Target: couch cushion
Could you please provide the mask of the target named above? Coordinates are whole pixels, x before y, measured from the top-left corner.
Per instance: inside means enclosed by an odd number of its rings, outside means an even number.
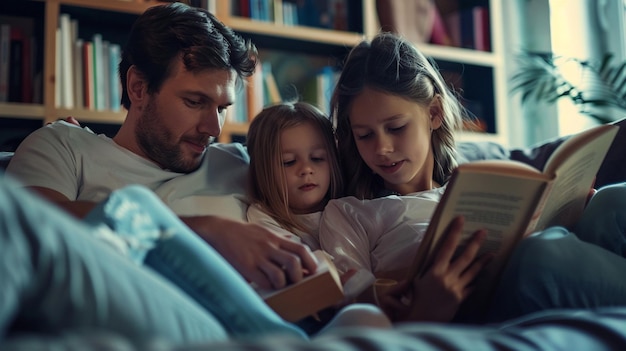
[[[4,171],[6,169],[13,154],[12,152],[0,152],[0,170]]]

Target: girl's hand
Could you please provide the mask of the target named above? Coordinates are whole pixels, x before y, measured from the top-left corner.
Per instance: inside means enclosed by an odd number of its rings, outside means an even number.
[[[595,189],[595,177],[594,180],[590,189],[588,193],[587,198],[585,203],[585,207],[588,204],[591,199],[595,194],[597,191],[597,189]]]
[[[445,239],[436,255],[433,263],[423,276],[418,276],[412,281],[404,281],[393,288],[380,300],[383,308],[394,321],[413,320],[421,320],[441,322],[448,322],[453,318],[461,304],[473,289],[472,283],[482,269],[491,259],[493,255],[484,255],[477,258],[477,253],[486,235],[485,231],[481,230],[474,233],[463,252],[453,259],[453,256],[460,242],[464,221],[462,217],[457,217],[450,224],[445,234]]]

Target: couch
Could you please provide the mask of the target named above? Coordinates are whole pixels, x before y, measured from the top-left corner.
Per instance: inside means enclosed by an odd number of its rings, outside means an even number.
[[[419,350],[467,350],[480,349],[491,350],[536,349],[565,350],[576,344],[581,349],[626,349],[626,308],[617,311],[611,310],[600,315],[582,311],[563,319],[559,317],[543,317],[523,322],[528,327],[522,331],[515,327],[505,327],[506,332],[499,332],[500,328],[490,327],[442,326],[434,324],[416,324],[400,327],[393,331],[385,330],[366,331],[358,330],[346,330],[320,337],[313,343],[277,338],[271,338],[258,342],[232,342],[208,345],[204,348],[193,346],[178,348],[161,341],[127,340],[104,331],[74,331],[68,334],[54,336],[33,334],[11,340],[9,344],[3,344],[0,348],[6,346],[13,350],[50,349],[94,350],[99,349],[122,350],[206,350],[214,349],[225,350],[326,350],[355,349],[378,350],[396,349]],[[562,137],[526,148],[508,149],[493,142],[463,142],[458,145],[460,163],[483,159],[513,159],[541,168],[555,148],[568,137]],[[618,134],[597,175],[596,187],[620,181],[626,181],[626,128],[622,128]],[[0,169],[6,168],[13,154],[0,151]],[[615,123],[619,125],[626,124],[625,119]],[[544,328],[547,324],[549,333]]]

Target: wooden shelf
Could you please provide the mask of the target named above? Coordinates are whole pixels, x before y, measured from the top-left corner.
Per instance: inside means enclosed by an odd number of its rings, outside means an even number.
[[[260,35],[275,36],[273,37],[309,41],[322,44],[354,46],[365,37],[362,33],[348,32],[344,32],[318,28],[301,26],[287,26],[280,24],[271,23],[233,16],[223,19],[224,23],[239,32],[253,33]]]
[[[108,123],[121,124],[126,117],[126,109],[119,112],[109,111],[97,111],[81,108],[68,109],[60,108],[56,108],[54,117],[50,118],[46,118],[45,123],[53,121],[59,118],[74,117],[83,122]]]
[[[35,118],[41,118],[44,114],[44,106],[36,104],[10,103],[0,103],[0,117],[9,117],[16,118],[14,117]]]
[[[490,52],[474,50],[462,48],[421,43],[416,45],[425,55],[440,60],[445,60],[455,62],[462,62],[468,64],[487,66],[494,66],[500,64],[500,56]]]
[[[164,3],[157,1],[139,1],[109,0],[104,1],[84,0],[39,0],[37,1],[51,2],[55,2],[61,5],[75,6],[100,10],[105,10],[126,13],[142,14],[147,8]]]

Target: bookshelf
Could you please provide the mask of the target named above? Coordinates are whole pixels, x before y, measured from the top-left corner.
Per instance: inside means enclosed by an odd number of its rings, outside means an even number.
[[[414,43],[424,54],[435,61],[448,84],[460,92],[462,100],[466,106],[478,119],[484,131],[479,132],[465,131],[461,133],[460,139],[466,141],[490,141],[508,145],[519,143],[521,131],[517,128],[516,121],[522,118],[521,109],[510,97],[508,78],[513,70],[513,55],[511,45],[507,45],[512,32],[509,24],[504,22],[505,18],[517,15],[510,1],[503,0],[435,0],[434,5],[443,24],[449,39],[455,36],[454,29],[462,27],[463,17],[469,13],[473,23],[464,35],[474,33],[474,42],[464,46],[460,37],[443,44],[440,39],[436,40],[435,29],[430,40]],[[375,16],[368,19],[369,37],[382,25]],[[366,4],[372,7],[371,11],[375,11],[375,0]],[[475,38],[480,35],[483,41],[487,38],[487,46]],[[385,30],[394,24],[383,23],[382,26]],[[482,30],[482,35],[476,32]],[[402,28],[396,31],[402,32]]]
[[[57,102],[59,81],[56,70],[57,50],[56,30],[60,14],[67,13],[79,22],[79,36],[86,40],[99,31],[105,40],[121,44],[137,15],[161,2],[154,0],[5,0],[0,5],[1,16],[14,16],[31,18],[37,51],[34,63],[40,76],[34,88],[39,89],[38,100],[33,102],[0,102],[0,118],[5,135],[12,126],[23,131],[25,125],[32,126],[34,120],[43,124],[68,116],[74,116],[98,133],[100,127],[113,133],[125,117],[125,111],[95,110],[80,106],[60,107]],[[349,15],[339,30],[312,26],[287,24],[285,13],[282,21],[267,19],[254,19],[240,8],[242,1],[209,0],[210,5],[219,19],[246,38],[251,39],[259,49],[261,62],[269,62],[282,99],[302,98],[310,101],[311,83],[320,72],[329,67],[338,69],[349,49],[365,37],[371,37],[381,28],[377,20],[375,0],[346,1]],[[484,92],[478,99],[488,106],[490,125],[487,133],[463,132],[462,140],[486,140],[508,144],[508,121],[515,116],[509,103],[507,88],[507,62],[504,45],[503,0],[471,0],[489,8],[491,51],[485,51],[431,44],[417,43],[420,49],[439,63],[441,68],[461,71],[463,78],[473,76],[467,72],[474,72],[476,79],[464,80],[466,92]],[[219,141],[226,142],[239,139],[246,134],[249,120],[254,114],[249,109],[246,113],[247,120],[227,120]],[[289,0],[270,1],[274,6],[296,2]]]
[[[0,6],[1,13],[13,17],[27,17],[37,24],[34,36],[38,51],[35,70],[40,74],[39,98],[32,102],[0,102],[0,119],[6,123],[15,125],[15,129],[20,129],[19,120],[25,120],[24,125],[32,126],[32,120],[38,120],[43,124],[68,116],[73,116],[86,125],[110,125],[114,127],[125,119],[125,111],[98,110],[86,108],[77,103],[72,106],[63,106],[58,102],[60,93],[58,87],[61,85],[57,70],[57,42],[56,29],[59,25],[60,14],[67,14],[78,22],[80,39],[89,40],[94,33],[102,33],[103,39],[114,43],[123,44],[124,34],[128,32],[136,16],[150,7],[162,3],[154,0],[4,0]],[[216,0],[208,2],[219,19],[246,38],[252,39],[261,52],[261,59],[270,61],[269,57],[292,56],[300,58],[312,55],[320,58],[317,65],[322,66],[330,62],[336,63],[347,53],[347,49],[363,38],[363,6],[358,4],[357,31],[342,31],[298,25],[286,25],[281,22],[255,20],[241,15],[234,4],[241,1]],[[230,141],[232,136],[246,135],[248,121],[241,123],[226,122],[220,141]],[[299,82],[282,80],[279,84],[295,90]],[[280,5],[281,0],[272,2]]]

